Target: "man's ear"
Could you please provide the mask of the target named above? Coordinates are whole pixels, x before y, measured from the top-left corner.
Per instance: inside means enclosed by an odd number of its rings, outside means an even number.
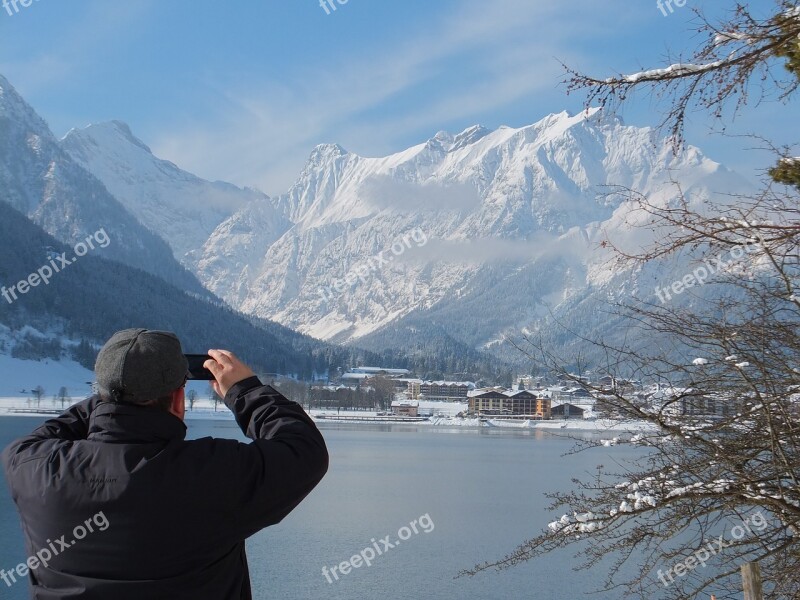
[[[172,402],[170,408],[170,412],[174,415],[183,420],[185,416],[185,391],[183,387],[176,389],[172,394]]]

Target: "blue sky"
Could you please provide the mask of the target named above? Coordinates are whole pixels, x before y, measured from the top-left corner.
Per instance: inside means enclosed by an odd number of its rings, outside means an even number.
[[[59,138],[71,128],[114,119],[123,120],[158,154],[203,177],[258,187],[270,194],[282,193],[295,180],[311,150],[319,143],[335,142],[363,156],[383,156],[426,140],[440,130],[457,132],[477,123],[491,127],[528,125],[553,112],[581,110],[583,97],[566,95],[559,60],[590,73],[604,75],[660,65],[668,50],[679,50],[695,42],[686,30],[693,19],[692,0],[665,18],[653,0],[573,0],[564,2],[531,0],[351,0],[326,13],[317,0],[133,0],[37,0],[12,15],[0,8],[0,70],[48,122]],[[699,114],[692,118],[687,137],[713,158],[751,175],[769,162],[768,156],[741,151],[754,143],[709,134],[710,118]],[[780,144],[796,142],[798,107],[766,103],[750,109],[728,128],[728,133],[760,132]],[[657,125],[659,104],[643,94],[620,113],[629,124]],[[708,11],[730,4],[720,1],[702,3]],[[750,3],[767,10],[770,0]]]

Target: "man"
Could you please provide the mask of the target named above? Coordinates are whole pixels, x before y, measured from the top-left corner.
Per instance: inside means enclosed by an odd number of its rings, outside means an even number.
[[[321,434],[300,406],[259,381],[250,369],[227,350],[211,350],[204,366],[214,374],[213,386],[252,443],[210,438],[185,441],[184,393],[188,364],[175,334],[137,328],[116,333],[100,351],[94,368],[100,393],[76,405],[5,449],[0,458],[21,519],[30,558],[25,567],[3,575],[28,577],[34,599],[171,600],[220,600],[252,598],[244,539],[286,517],[321,480],[328,468],[328,453]]]

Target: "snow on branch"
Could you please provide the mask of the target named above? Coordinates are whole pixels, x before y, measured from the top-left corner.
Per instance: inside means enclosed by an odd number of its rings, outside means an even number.
[[[725,60],[721,60],[710,63],[704,64],[680,63],[676,63],[664,68],[643,71],[624,76],[621,78],[607,78],[604,82],[608,84],[623,83],[633,84],[645,81],[660,81],[670,77],[682,77],[691,74],[696,74],[714,70],[719,68],[725,64]]]
[[[586,106],[623,104],[634,89],[645,87],[667,102],[670,107],[661,125],[668,126],[675,145],[680,146],[683,139],[683,127],[687,112],[693,106],[708,111],[716,118],[721,118],[730,109],[733,116],[743,106],[751,102],[758,102],[759,98],[751,100],[750,95],[759,91],[762,98],[773,96],[784,101],[800,86],[800,8],[795,4],[784,3],[782,8],[763,19],[755,18],[745,5],[737,4],[730,19],[717,23],[707,22],[698,8],[701,23],[695,30],[704,39],[689,55],[668,57],[665,67],[648,69],[601,78],[592,77],[565,66],[568,75],[566,81],[568,93],[587,89]]]

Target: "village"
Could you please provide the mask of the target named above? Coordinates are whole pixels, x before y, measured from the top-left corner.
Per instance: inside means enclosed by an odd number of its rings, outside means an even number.
[[[336,408],[340,418],[350,419],[346,411],[371,408],[351,402],[336,403],[338,398],[368,397],[377,390],[384,390],[391,395],[391,400],[382,404],[371,419],[389,418],[420,421],[444,416],[498,421],[605,420],[629,420],[634,415],[618,409],[614,399],[621,397],[631,401],[645,412],[661,412],[668,417],[686,416],[711,419],[729,416],[740,403],[717,396],[695,393],[692,389],[660,384],[644,384],[640,381],[616,378],[607,374],[597,376],[569,374],[552,377],[538,376],[520,376],[510,388],[501,386],[479,386],[470,381],[431,381],[415,378],[408,370],[379,367],[357,367],[342,375],[338,385],[312,385],[309,392],[309,408]],[[322,414],[323,418],[333,418],[333,414]],[[461,409],[453,412],[453,406]]]

